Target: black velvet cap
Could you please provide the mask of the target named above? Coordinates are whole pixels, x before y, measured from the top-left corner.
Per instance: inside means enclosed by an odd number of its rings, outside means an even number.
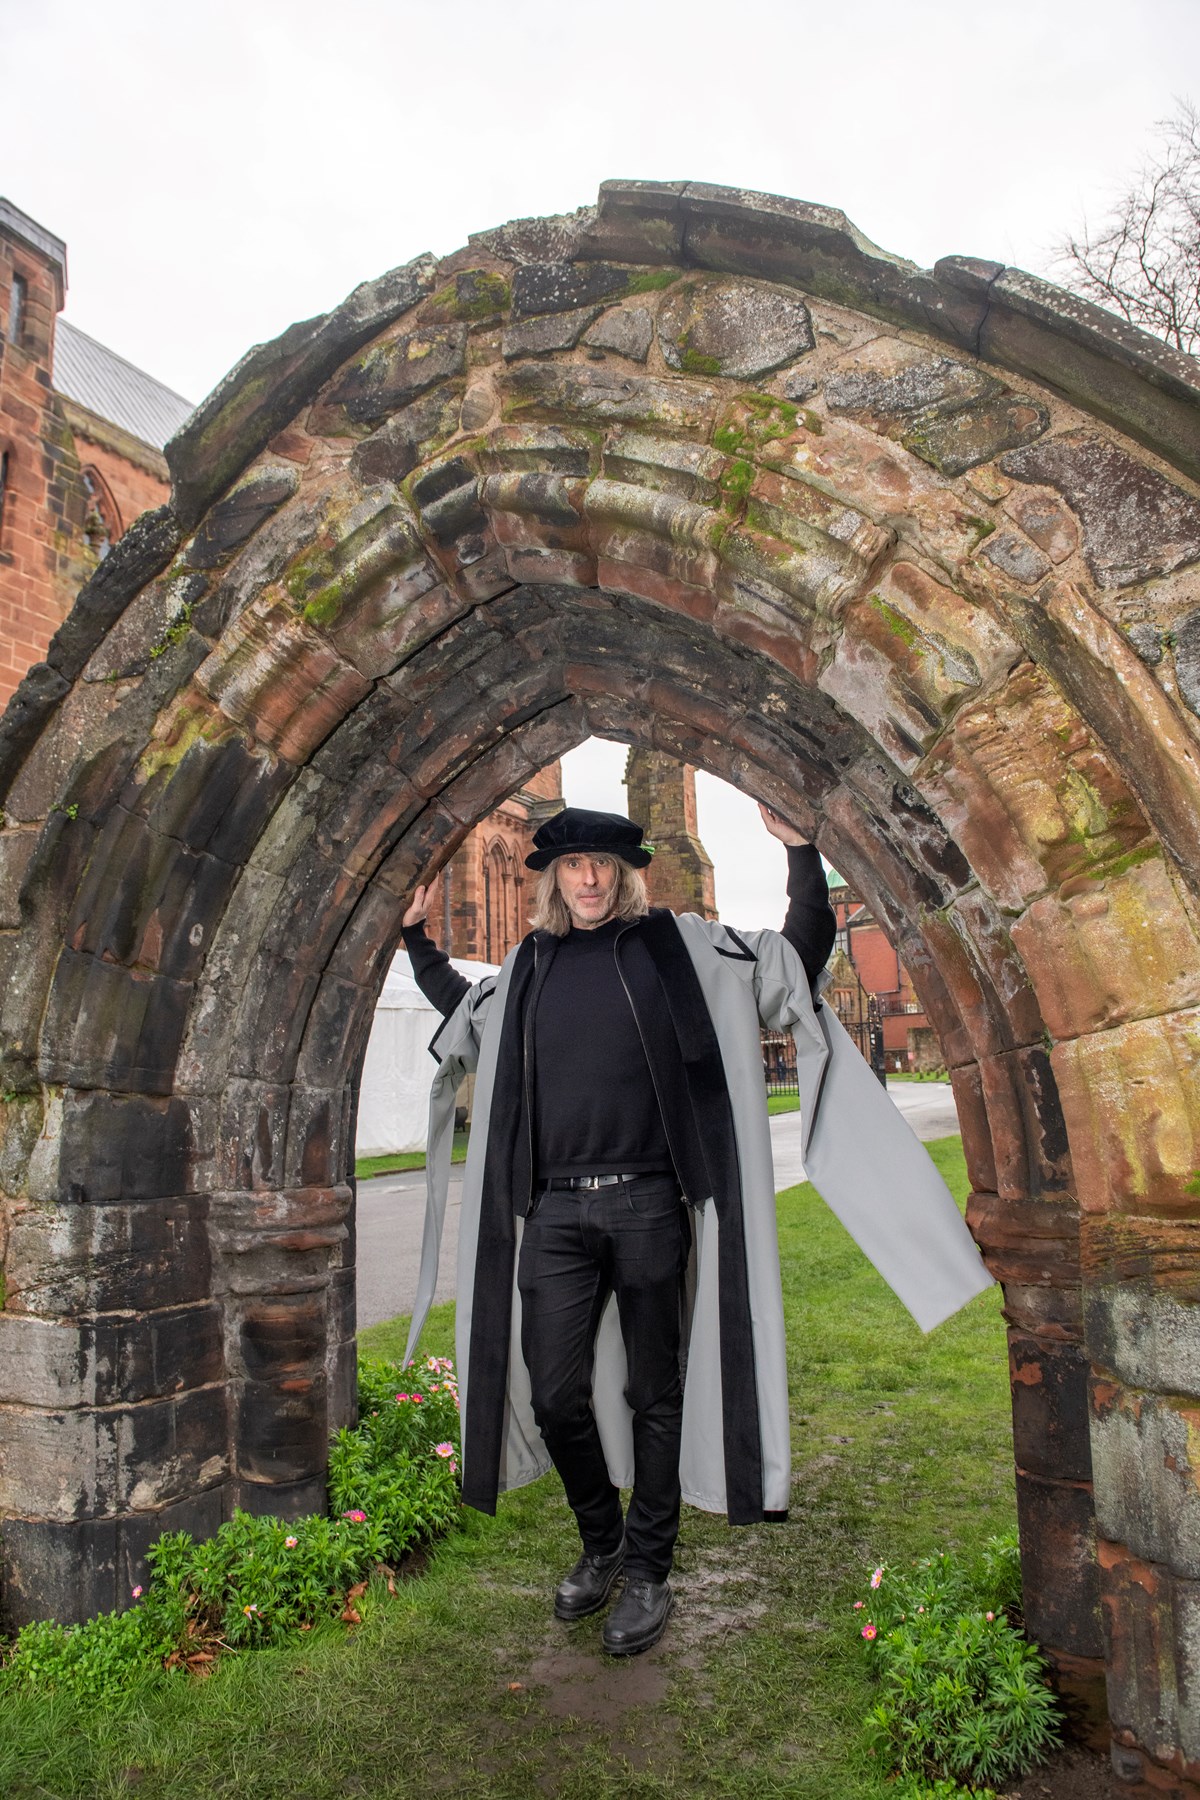
[[[538,828],[533,837],[534,851],[525,859],[527,868],[538,871],[546,869],[554,859],[565,854],[602,854],[619,858],[634,868],[642,868],[649,865],[654,848],[643,844],[643,828],[623,816],[568,806]]]

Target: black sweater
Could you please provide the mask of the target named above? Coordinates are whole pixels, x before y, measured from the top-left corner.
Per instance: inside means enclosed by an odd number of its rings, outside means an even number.
[[[559,943],[532,1020],[534,1135],[538,1179],[584,1173],[668,1171],[671,1158],[647,1059],[612,950],[624,922],[613,920],[593,930],[572,929]],[[788,848],[788,910],[782,933],[801,957],[811,984],[826,962],[837,931],[824,872],[815,846]],[[415,979],[425,996],[447,1017],[471,986],[418,924],[403,932]]]

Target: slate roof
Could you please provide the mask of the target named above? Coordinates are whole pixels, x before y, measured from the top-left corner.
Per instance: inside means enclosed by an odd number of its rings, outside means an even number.
[[[194,410],[194,405],[60,317],[56,325],[52,379],[56,391],[159,450]]]

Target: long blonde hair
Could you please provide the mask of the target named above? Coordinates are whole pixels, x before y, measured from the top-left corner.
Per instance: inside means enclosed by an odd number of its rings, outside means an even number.
[[[571,916],[557,884],[556,859],[539,876],[530,917],[531,928],[545,930],[558,937],[565,937],[571,929]],[[640,870],[635,869],[619,857],[596,854],[592,860],[601,865],[613,864],[617,870],[617,879],[611,916],[630,921],[648,914],[649,905],[645,881]]]

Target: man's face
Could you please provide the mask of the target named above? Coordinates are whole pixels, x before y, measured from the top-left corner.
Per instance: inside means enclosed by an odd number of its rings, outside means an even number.
[[[555,864],[558,889],[571,916],[572,924],[579,929],[593,929],[605,923],[612,915],[618,877],[617,861],[609,856],[574,853],[557,857]]]

